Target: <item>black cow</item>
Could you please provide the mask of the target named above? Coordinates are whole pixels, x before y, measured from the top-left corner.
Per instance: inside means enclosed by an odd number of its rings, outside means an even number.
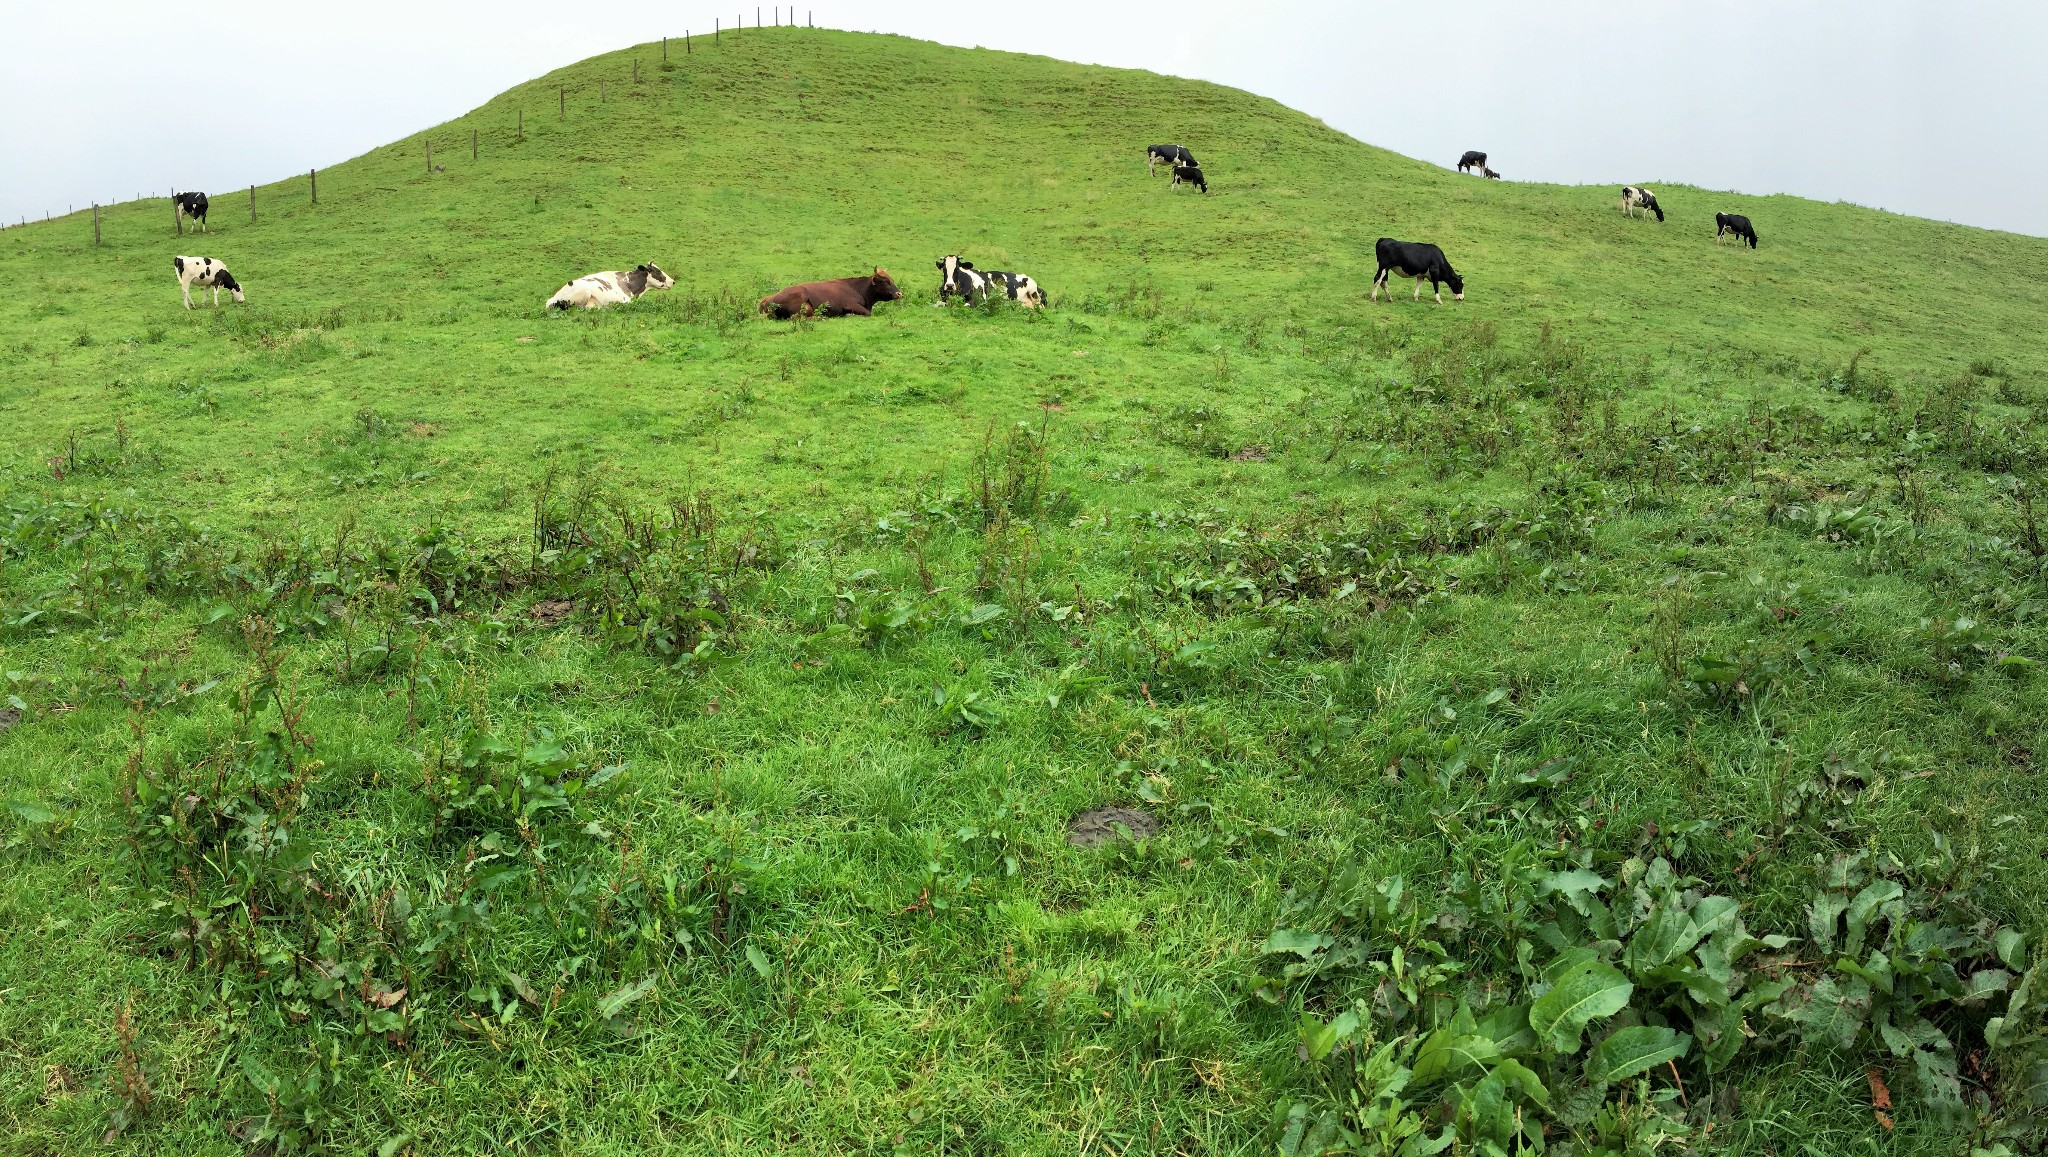
[[[1186,166],[1198,166],[1199,162],[1193,156],[1191,152],[1182,146],[1169,144],[1157,144],[1148,146],[1148,176],[1156,172],[1156,167],[1161,164],[1166,164],[1171,167]]]
[[[202,192],[188,192],[173,195],[172,199],[175,206],[174,217],[179,218],[190,217],[196,219],[202,231],[206,232],[206,220],[208,209],[208,197]]]
[[[1745,240],[1753,250],[1759,245],[1757,235],[1749,219],[1742,215],[1722,213],[1716,213],[1717,230],[1716,237],[1717,246],[1725,236],[1733,235],[1739,244]]]
[[[1191,183],[1197,186],[1204,195],[1208,192],[1205,176],[1200,168],[1192,165],[1177,165],[1173,171],[1171,186],[1178,186],[1184,182]]]
[[[1442,250],[1434,244],[1404,242],[1381,237],[1376,244],[1378,268],[1373,285],[1372,300],[1376,301],[1380,290],[1386,287],[1392,300],[1389,276],[1396,275],[1415,278],[1415,299],[1419,300],[1421,283],[1426,279],[1430,282],[1438,304],[1442,301],[1439,283],[1448,284],[1452,289],[1456,300],[1463,300],[1463,278],[1453,270]]]
[[[1653,192],[1645,187],[1622,187],[1622,210],[1626,215],[1633,216],[1638,209],[1655,214],[1656,218],[1661,224],[1666,218]]]
[[[938,260],[935,266],[940,270],[942,277],[938,295],[939,305],[944,306],[955,295],[970,304],[978,303],[986,298],[989,280],[982,274],[974,270],[973,264],[956,255],[949,255]]]
[[[1475,150],[1469,150],[1464,153],[1456,167],[1461,172],[1469,172],[1475,169],[1484,174],[1487,170],[1488,155],[1484,152]]]

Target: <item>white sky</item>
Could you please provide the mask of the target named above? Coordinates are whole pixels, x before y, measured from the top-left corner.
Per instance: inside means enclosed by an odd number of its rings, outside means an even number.
[[[1365,141],[1448,165],[1466,148],[1482,148],[1510,179],[1605,183],[1677,181],[1754,193],[1788,192],[2048,236],[2048,0],[1321,0],[1086,3],[1076,0],[825,0],[806,4],[818,23],[1205,78],[1275,97]],[[468,110],[512,84],[588,55],[733,18],[740,8],[630,0],[355,0],[342,4],[263,0],[110,0],[76,7],[39,0],[0,0],[0,218],[10,220],[177,187],[226,191],[336,162]]]

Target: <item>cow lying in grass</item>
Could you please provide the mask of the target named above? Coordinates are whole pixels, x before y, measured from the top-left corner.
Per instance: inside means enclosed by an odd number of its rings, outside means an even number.
[[[230,292],[233,301],[240,303],[245,301],[243,288],[219,261],[208,257],[176,256],[173,260],[173,266],[181,287],[185,308],[189,310],[193,307],[189,289],[196,284],[203,291],[210,288],[213,292],[213,305],[217,307],[220,292],[225,289]]]
[[[1638,209],[1653,214],[1660,223],[1666,219],[1653,192],[1649,188],[1631,187],[1623,187],[1622,192],[1622,209],[1625,215],[1633,217]]]
[[[1725,236],[1734,236],[1739,244],[1745,241],[1754,250],[1758,244],[1757,235],[1749,219],[1742,215],[1722,213],[1716,213],[1717,230],[1716,235],[1717,246]]]
[[[573,308],[591,309],[630,302],[650,289],[667,289],[674,285],[673,279],[653,264],[642,264],[629,271],[606,271],[580,277],[563,286],[547,303],[547,308],[566,310]]]
[[[958,255],[949,255],[940,259],[936,264],[942,275],[938,304],[944,306],[952,297],[958,297],[973,305],[985,301],[991,291],[999,292],[1026,308],[1033,309],[1045,307],[1046,298],[1042,288],[1028,275],[1003,271],[977,272],[971,263]]]
[[[1392,301],[1389,277],[1395,275],[1415,278],[1415,299],[1419,300],[1421,284],[1425,279],[1430,282],[1438,304],[1442,303],[1440,283],[1450,285],[1457,301],[1463,299],[1463,279],[1452,268],[1442,250],[1434,244],[1401,242],[1390,238],[1380,238],[1375,245],[1378,264],[1371,297],[1376,301],[1381,288],[1387,288]]]
[[[904,296],[885,269],[877,267],[871,275],[800,284],[789,287],[761,299],[759,306],[761,313],[775,319],[820,315],[829,317],[849,315],[870,316],[875,305],[881,302],[899,300]]]
[[[974,270],[972,263],[957,255],[949,255],[940,259],[936,264],[942,276],[938,294],[938,304],[943,307],[952,297],[959,297],[971,304],[984,300],[988,289],[988,279],[982,274]]]
[[[174,216],[180,219],[191,217],[196,220],[202,232],[207,232],[206,223],[209,202],[207,196],[200,192],[173,194]]]

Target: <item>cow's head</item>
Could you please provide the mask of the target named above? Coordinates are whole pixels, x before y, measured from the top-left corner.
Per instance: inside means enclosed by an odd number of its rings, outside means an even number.
[[[243,289],[230,273],[223,269],[216,274],[214,279],[216,287],[229,290],[234,301],[242,304],[245,300]]]
[[[887,271],[877,266],[871,276],[871,295],[874,300],[899,300],[904,296]]]
[[[1455,300],[1463,301],[1464,280],[1458,273],[1446,267],[1444,281],[1453,291]]]
[[[636,267],[636,271],[647,275],[647,286],[651,288],[668,289],[674,285],[674,279],[652,264],[644,264]]]

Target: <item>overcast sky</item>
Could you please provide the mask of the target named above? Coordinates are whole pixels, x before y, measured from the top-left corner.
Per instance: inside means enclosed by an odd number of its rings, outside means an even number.
[[[1754,193],[1785,192],[2048,236],[2048,6],[2044,0],[1407,0],[1084,2],[1078,0],[830,0],[808,6],[818,23],[1201,77],[1273,97],[1370,143],[1445,164],[1477,147],[1510,179],[1606,183],[1676,181]],[[731,20],[739,8],[626,0],[574,4],[553,0],[354,0],[344,5],[252,0],[115,0],[83,5],[7,0],[0,88],[0,217],[9,220],[178,188],[232,189],[337,162],[472,108],[512,84],[597,52]]]

